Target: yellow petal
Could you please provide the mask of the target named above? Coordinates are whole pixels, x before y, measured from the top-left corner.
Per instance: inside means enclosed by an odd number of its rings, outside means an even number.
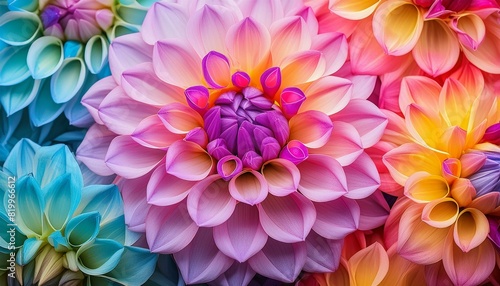
[[[376,242],[366,248],[362,249],[350,258],[348,262],[348,266],[350,271],[350,277],[351,285],[367,286],[372,285],[378,285],[386,275],[389,268],[389,259],[385,250],[381,244]]]
[[[405,114],[405,121],[408,131],[413,137],[419,143],[425,146],[435,149],[439,147],[440,143],[441,137],[445,130],[444,131],[445,126],[435,119],[430,117],[422,108],[416,105],[412,104],[407,107]]]
[[[467,90],[459,81],[452,78],[448,78],[445,82],[439,98],[439,105],[444,119],[448,124],[450,126],[458,126],[464,129],[467,129],[469,111],[472,105],[474,98],[469,94]]]
[[[417,286],[426,285],[424,269],[425,269],[423,265],[416,264],[406,259],[399,255],[396,251],[396,247],[394,246],[387,251],[389,258],[389,270],[383,281],[380,284],[380,286],[391,286],[398,285],[413,286]]]
[[[467,208],[460,213],[458,217],[457,221],[454,227],[454,241],[462,251],[467,252],[481,244],[487,237],[489,230],[489,225],[488,221],[486,217],[483,213],[476,209],[471,208]]]
[[[372,14],[378,5],[382,1],[378,0],[329,0],[329,7],[330,11],[344,18],[352,20],[359,20],[367,17]]]
[[[443,198],[445,199],[436,200],[426,204],[422,212],[422,220],[427,223],[431,226],[438,228],[443,228],[451,226],[456,220],[459,212],[459,207],[455,200],[451,198]]]
[[[449,186],[445,179],[441,176],[436,175],[432,175],[426,172],[417,172],[410,176],[405,185],[405,195],[407,196],[416,202],[423,203],[444,198],[449,194]]]

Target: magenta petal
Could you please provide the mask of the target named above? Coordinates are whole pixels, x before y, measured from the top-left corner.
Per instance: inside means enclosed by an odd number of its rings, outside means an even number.
[[[151,206],[146,201],[146,186],[149,180],[149,175],[148,175],[135,179],[130,179],[120,178],[115,181],[115,183],[118,187],[121,193],[123,199],[125,222],[127,226],[131,231],[140,232],[145,232],[146,228],[145,224],[148,211]]]
[[[201,147],[195,143],[187,141],[177,141],[169,147],[166,156],[166,169],[168,173],[182,179],[190,181],[198,181],[207,177],[212,170],[213,165],[213,161],[209,154]]]
[[[338,268],[342,251],[343,244],[343,240],[335,240],[327,239],[319,235],[315,232],[311,231],[306,240],[307,252],[307,258],[303,270],[309,272],[315,273],[332,272]]]
[[[134,131],[131,136],[135,141],[145,147],[159,149],[163,149],[168,147],[175,142],[184,139],[182,135],[172,133],[168,131],[163,123],[157,115],[152,115],[142,120]]]
[[[370,157],[364,151],[353,163],[348,166],[344,167],[344,170],[346,175],[348,192],[344,196],[353,199],[358,199],[365,198],[372,194],[380,185],[380,177],[376,167],[374,163]]]
[[[498,247],[500,247],[500,227],[499,223],[492,218],[488,218],[490,230],[488,236],[491,241]]]
[[[292,283],[298,276],[306,260],[306,247],[305,242],[301,242],[289,244],[280,242],[272,239],[268,239],[267,243],[261,251],[252,257],[249,261],[250,266],[258,273],[266,277],[289,283]]]
[[[150,179],[147,183],[147,200],[149,204],[160,206],[166,206],[176,204],[180,202],[185,198],[186,198],[190,190],[195,184],[195,182],[187,181],[180,179],[165,172],[165,164],[160,164],[153,172]]]
[[[308,150],[308,148],[301,142],[297,140],[292,140],[288,142],[288,143],[282,150],[279,157],[290,161],[295,164],[298,164],[302,162],[307,159],[309,155]]]
[[[259,147],[264,162],[277,158],[281,148],[278,142],[275,138],[271,137],[266,137],[261,141],[261,145]],[[257,137],[256,132],[259,128],[257,127],[254,131],[254,137]]]
[[[144,175],[153,169],[162,159],[165,155],[165,151],[156,149],[147,148],[134,141],[130,136],[123,135],[115,138],[113,140],[110,144],[109,149],[106,155],[105,160],[107,166],[117,174],[128,179],[137,178]]]
[[[208,137],[210,141],[215,140],[221,135],[221,109],[219,106],[215,106],[217,107],[212,108],[205,113],[203,118],[204,120],[204,127],[207,133]]]
[[[282,111],[286,118],[290,118],[297,114],[298,111],[303,102],[306,100],[306,96],[301,89],[294,87],[289,87],[282,90],[280,97],[280,102]]]
[[[230,286],[235,285],[248,285],[256,273],[247,263],[242,263],[234,262],[232,266],[214,281],[213,280],[214,285]]]
[[[237,139],[238,140],[237,145],[238,155],[240,158],[244,156],[244,154],[250,151],[254,151],[254,145],[252,137],[250,133],[252,128],[252,124],[247,121],[243,121],[238,130]]]
[[[174,254],[174,258],[184,279],[186,284],[204,283],[209,282],[215,279],[227,270],[233,264],[234,260],[223,254],[217,247],[214,242],[213,237],[212,228],[200,228],[196,235],[189,245],[180,251]]]
[[[263,158],[254,151],[249,151],[243,155],[242,160],[243,165],[245,168],[249,168],[253,170],[259,170],[263,163]]]
[[[204,57],[202,61],[202,65],[203,75],[208,85],[213,88],[221,88],[226,87],[229,83],[230,74],[230,70],[229,61],[226,56],[220,53],[215,51],[211,51]]]
[[[100,118],[98,114],[98,110],[99,106],[104,99],[117,85],[113,77],[105,77],[97,82],[89,88],[90,89],[86,92],[81,101],[82,105],[85,106],[91,115],[98,124],[104,124]]]
[[[237,86],[235,87],[243,88],[247,87],[249,84],[251,79],[249,75],[246,73],[242,71],[238,71],[233,74],[231,78],[233,85]]]
[[[254,205],[259,203],[266,199],[268,192],[268,186],[266,181],[260,173],[253,170],[246,170],[233,177],[229,183],[229,191],[233,198],[240,202],[242,202],[250,205]]]
[[[201,114],[202,114],[207,110],[208,106],[209,96],[209,92],[207,88],[203,86],[194,86],[187,88],[185,91],[185,95],[189,106]]]
[[[217,164],[217,171],[220,176],[225,180],[228,181],[233,177],[241,172],[243,168],[243,164],[241,160],[237,157],[233,155],[227,155],[220,159]]]
[[[340,198],[336,200],[322,203],[316,203],[314,204],[317,214],[317,218],[312,229],[323,237],[330,239],[342,239],[349,234],[355,231],[359,227],[360,209],[357,203],[352,200],[344,198]]]
[[[203,148],[207,147],[208,141],[208,136],[205,131],[202,127],[196,127],[187,133],[184,139],[186,141],[194,142]]]
[[[260,80],[262,87],[263,90],[267,98],[273,98],[276,93],[279,89],[281,85],[281,72],[279,67],[271,67],[262,74]]]
[[[199,227],[211,227],[219,225],[225,222],[230,217],[234,210],[237,202],[231,196],[228,191],[228,183],[220,178],[218,175],[213,175],[199,182],[190,190],[187,201],[188,210],[191,217]]]
[[[188,213],[185,201],[178,204],[169,206],[151,206],[146,218],[146,237],[149,247],[152,252],[163,253],[175,253],[186,247],[193,239],[198,231],[198,227],[190,217]]]
[[[81,161],[92,171],[102,176],[108,176],[113,174],[113,171],[105,164],[105,157],[111,142],[116,136],[116,134],[108,130],[104,125],[95,124],[90,127],[86,134],[84,139],[78,148],[76,153],[77,159]]]
[[[487,142],[489,142],[493,144],[500,145],[500,123],[497,123],[492,125],[487,128],[483,137],[482,141]]]
[[[230,151],[228,150],[226,145],[224,139],[215,139],[207,144],[207,150],[210,155],[217,160],[219,160],[224,157],[228,155],[232,155]]]
[[[222,252],[232,258],[240,262],[244,262],[261,250],[264,246],[268,238],[268,236],[260,225],[258,212],[256,208],[245,204],[238,204],[232,215],[227,221],[213,229],[215,243]]]
[[[295,192],[287,196],[281,197],[270,195],[262,203],[258,205],[261,225],[269,236],[281,242],[290,243],[304,241],[309,233],[316,218],[316,212],[313,203],[299,193]]]

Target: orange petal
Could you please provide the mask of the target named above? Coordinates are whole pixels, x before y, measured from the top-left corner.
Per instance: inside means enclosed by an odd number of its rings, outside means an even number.
[[[481,244],[487,237],[489,230],[489,224],[487,219],[485,215],[480,211],[476,209],[471,208],[467,208],[462,211],[459,215],[456,223],[454,227],[454,240],[457,245],[462,251],[467,252]]]
[[[450,194],[457,202],[461,207],[468,206],[472,201],[472,200],[476,195],[476,191],[474,187],[468,179],[464,178],[458,178],[458,179],[454,181],[451,187]]]
[[[431,148],[437,148],[439,145],[440,139],[444,131],[441,122],[438,121],[431,117],[420,107],[411,103],[407,108],[405,112],[405,121],[408,131],[418,143]]]
[[[461,173],[462,165],[460,160],[456,158],[449,158],[443,161],[442,170],[442,174],[445,179],[450,184],[461,176]]]
[[[350,272],[350,277],[351,285],[378,285],[386,275],[389,268],[389,258],[384,248],[380,243],[376,242],[358,252],[349,259],[348,264]]]
[[[456,220],[459,212],[459,207],[455,200],[451,198],[443,198],[445,199],[436,200],[425,205],[425,206],[422,212],[422,220],[432,226],[438,228],[443,228],[451,226]]]
[[[442,135],[438,146],[439,150],[442,150],[447,152],[451,158],[459,158],[465,150],[467,132],[465,130],[457,126],[452,126],[447,129]],[[450,144],[451,141],[454,144]]]
[[[400,256],[396,251],[396,247],[394,246],[387,251],[389,258],[389,270],[383,281],[379,284],[382,286],[403,285],[412,286],[416,286],[425,285],[424,266],[412,262]]]
[[[449,187],[446,181],[442,176],[436,175],[432,175],[426,172],[420,171],[410,176],[407,181],[405,185],[405,195],[407,196],[416,202],[422,203],[431,201],[441,199],[445,197],[449,194]]]

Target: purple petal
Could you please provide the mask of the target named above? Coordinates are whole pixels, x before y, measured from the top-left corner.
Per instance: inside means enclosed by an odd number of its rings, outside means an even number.
[[[193,86],[188,88],[184,91],[189,106],[198,112],[203,115],[204,111],[205,113],[208,107],[209,93],[209,92],[207,88],[203,86]]]
[[[273,98],[276,93],[279,89],[281,85],[281,72],[279,67],[271,67],[262,74],[260,80],[262,87],[263,90],[267,98]]]
[[[64,16],[64,10],[52,5],[49,5],[43,9],[43,11],[40,16],[41,19],[44,27],[46,29],[51,26],[59,22],[60,18]]]
[[[207,146],[208,141],[208,137],[204,129],[200,127],[196,127],[196,128],[188,132],[183,140],[193,142],[199,145],[204,148]]]
[[[289,127],[288,122],[284,116],[276,111],[272,111],[274,112],[267,112],[269,120],[270,125],[269,128],[273,131],[274,135],[274,136],[280,144],[282,146],[287,142],[290,134],[290,130]]]
[[[301,142],[297,140],[291,140],[282,150],[280,154],[280,158],[286,159],[290,161],[295,164],[298,164],[302,162],[307,159],[309,155],[307,147]]]
[[[231,179],[233,177],[241,172],[243,168],[243,164],[241,160],[237,157],[233,155],[227,155],[219,160],[217,164],[217,171],[218,173],[222,178],[223,179],[227,181]]]
[[[226,143],[227,147],[230,152],[236,153],[237,143],[238,126],[237,122],[233,122],[235,123],[224,130],[220,136],[220,138],[224,139]]]
[[[489,142],[498,145],[500,145],[500,123],[497,123],[492,125],[487,128],[483,137],[482,141]]]
[[[206,112],[203,118],[204,120],[204,127],[210,141],[214,140],[220,136],[221,132],[220,128],[221,126],[221,120],[220,107],[216,106],[212,108]]]
[[[247,73],[240,71],[236,72],[232,75],[232,82],[236,87],[243,88],[247,87],[249,84],[251,79],[249,75]]]
[[[259,170],[263,163],[263,158],[254,151],[250,151],[246,153],[242,156],[243,167],[248,168],[255,170]]]
[[[360,212],[360,208],[356,201],[345,198],[340,198],[336,200],[314,204],[317,213],[316,220],[312,228],[315,232],[324,237],[330,239],[344,239],[349,234],[355,231],[359,228]]]
[[[273,104],[268,98],[264,97],[261,91],[260,90],[253,87],[248,87],[243,90],[244,97],[250,101],[248,102],[259,108],[264,109],[271,109],[271,108]]]
[[[212,141],[207,144],[207,150],[209,154],[217,160],[219,160],[223,157],[231,154],[229,150],[228,150],[224,139],[217,139]]]
[[[334,272],[338,268],[342,251],[342,247],[345,241],[341,240],[333,240],[327,239],[319,235],[315,232],[311,231],[306,239],[307,253],[307,258],[304,267],[304,271],[316,273],[321,272]]]
[[[283,113],[286,118],[290,118],[297,114],[298,111],[303,102],[305,101],[306,97],[302,90],[298,88],[294,87],[290,87],[284,89],[281,94],[280,98],[280,102],[282,109]]]
[[[488,235],[491,241],[498,247],[500,247],[500,234],[499,227],[500,227],[498,222],[491,218],[488,218],[490,229],[489,235]]]
[[[266,137],[265,139],[261,141],[259,148],[262,155],[263,161],[265,162],[278,157],[279,152],[281,147],[276,139],[272,137]]]
[[[233,103],[236,99],[236,92],[232,91],[228,91],[230,92],[225,92],[216,99],[215,104],[218,105],[222,105],[226,104],[228,105],[233,104]],[[241,102],[241,99],[240,100]]]
[[[226,56],[220,53],[215,51],[211,51],[203,58],[202,63],[203,76],[210,87],[215,88],[223,88],[229,84],[229,61]]]
[[[243,157],[244,154],[250,151],[254,151],[255,150],[252,138],[250,134],[254,134],[248,125],[252,126],[249,122],[245,121],[244,121],[242,125],[240,127],[238,131],[238,140],[237,144],[238,154],[239,157]]]

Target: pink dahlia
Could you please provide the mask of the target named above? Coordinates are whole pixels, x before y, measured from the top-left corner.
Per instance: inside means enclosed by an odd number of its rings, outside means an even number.
[[[376,190],[380,181],[375,165],[364,150],[379,141],[387,122],[386,117],[362,94],[354,94],[352,81],[331,75],[344,64],[347,54],[346,38],[340,33],[318,33],[318,24],[311,9],[298,1],[243,1],[199,1],[159,2],[153,5],[145,18],[142,32],[117,38],[110,47],[111,77],[101,80],[82,99],[97,122],[89,131],[78,152],[78,157],[94,171],[102,175],[116,174],[124,198],[126,221],[131,230],[144,232],[151,251],[162,253],[172,253],[187,284],[217,280],[220,284],[245,285],[256,273],[283,281],[293,282],[302,269],[313,272],[331,271],[338,267],[342,239],[361,225],[360,218],[372,211],[359,206],[355,199],[366,198]]]

